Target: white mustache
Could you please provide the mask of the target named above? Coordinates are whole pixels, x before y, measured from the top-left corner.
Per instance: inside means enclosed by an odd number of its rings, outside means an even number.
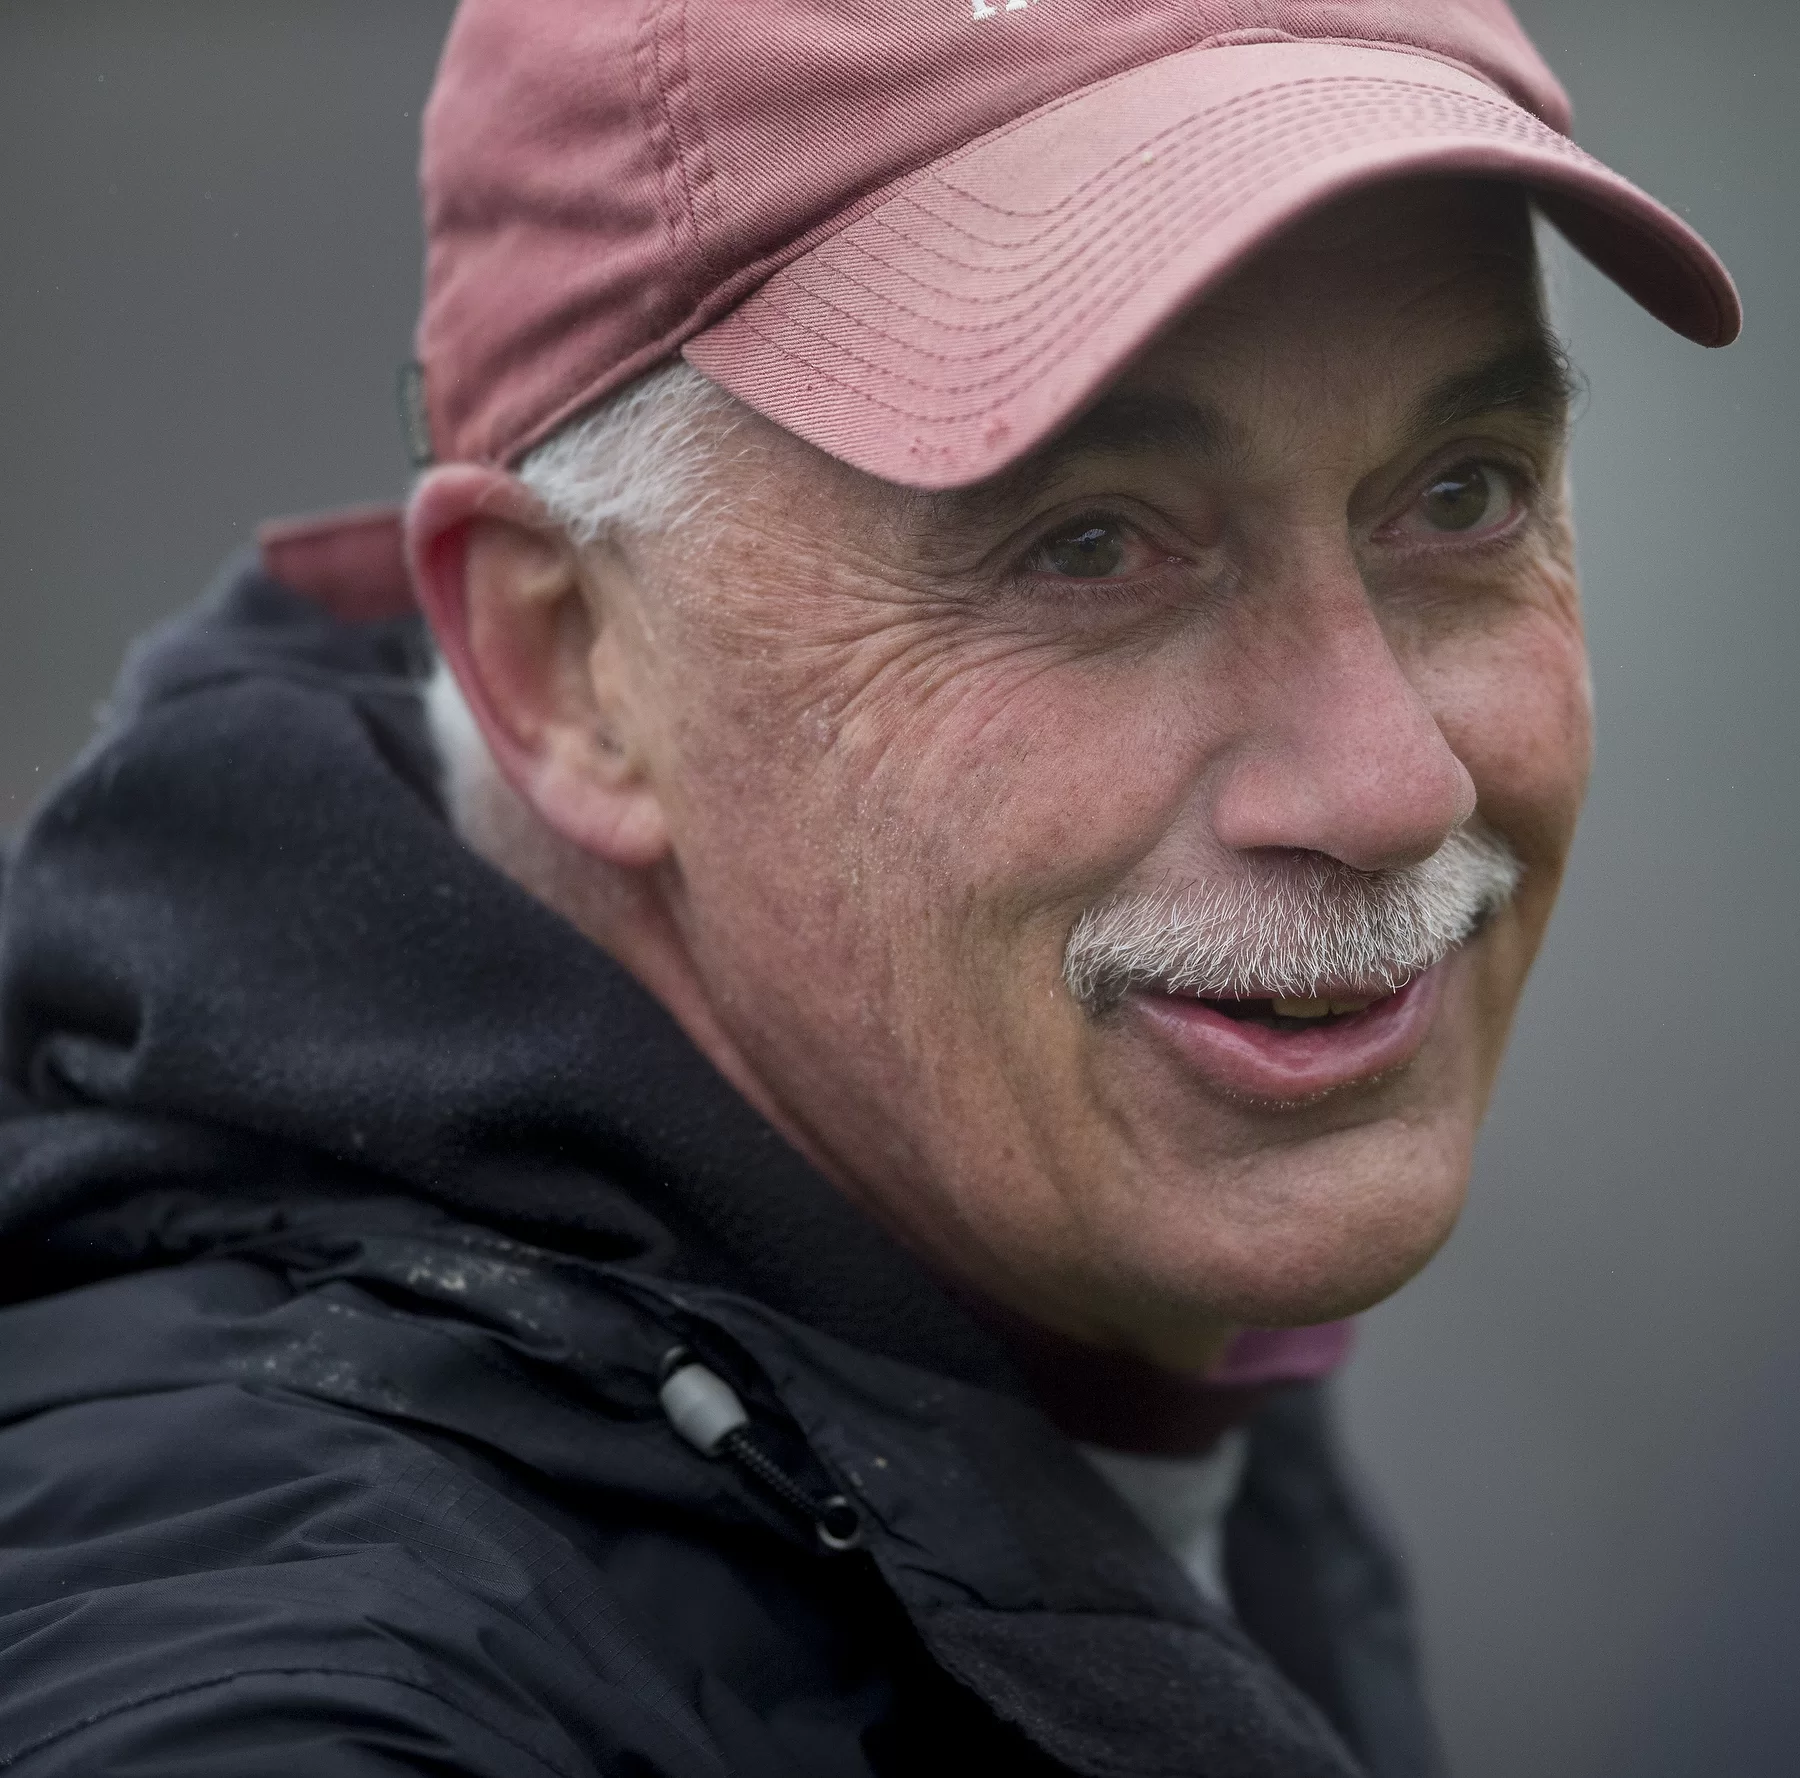
[[[1514,894],[1524,867],[1498,835],[1469,825],[1452,833],[1436,853],[1415,865],[1364,873],[1318,852],[1251,860],[1228,880],[1116,897],[1085,911],[1076,923],[1065,950],[1064,978],[1073,996],[1091,1011],[1102,1011],[1136,988],[1147,986],[1209,998],[1321,998],[1330,993],[1392,993],[1440,961]]]

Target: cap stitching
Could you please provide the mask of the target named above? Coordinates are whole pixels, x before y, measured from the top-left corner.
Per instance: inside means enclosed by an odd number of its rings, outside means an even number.
[[[1051,280],[1064,280],[1074,268],[1102,253],[1121,230],[1130,226],[1178,185],[1191,164],[1191,155],[1172,165],[1155,183],[1141,190],[1136,201],[1112,214],[1103,228],[1075,243],[1072,253],[1035,255],[1043,269],[1025,282],[1013,284],[1001,300],[1016,306]],[[867,284],[842,264],[842,254],[851,248],[936,296],[957,300],[961,293],[930,284],[925,278],[885,261],[867,242],[839,239],[829,245],[837,249],[830,264],[835,275],[869,294],[892,312],[908,315],[948,332],[988,332],[1015,322],[1016,312],[1006,312],[978,323],[962,323],[923,313],[892,293]],[[755,304],[781,314],[793,313],[785,299],[791,290],[843,315],[861,334],[885,339],[921,357],[959,363],[972,363],[979,353],[952,358],[898,337],[872,321],[854,314],[829,297],[804,275],[813,268],[798,268],[781,284],[771,284]],[[1212,194],[1213,200],[1200,215],[1188,218],[1189,232],[1240,211],[1267,169],[1248,171]],[[1084,183],[1084,200],[1077,215],[1111,195],[1109,188],[1094,189],[1094,180]],[[982,239],[910,195],[908,200],[940,222],[975,239]],[[909,244],[920,245],[879,211],[869,218]],[[1370,138],[1345,133],[1330,145],[1332,153],[1365,144]],[[1040,336],[1043,324],[1019,334],[1015,329],[1007,343],[1009,349]],[[970,267],[976,271],[1003,275],[1023,269],[1022,262],[1008,267]],[[1242,147],[1247,131],[1240,129],[1224,145]],[[1283,120],[1267,119],[1260,134],[1271,135]],[[1115,182],[1129,155],[1116,162],[1110,173]],[[1006,253],[1008,243],[989,241],[984,243]],[[1044,239],[1042,231],[1032,241]]]
[[[1426,104],[1413,112],[1413,124],[1441,120],[1481,131],[1491,144],[1512,142],[1551,156],[1568,166],[1586,168],[1621,189],[1621,195],[1640,196],[1623,180],[1561,133],[1517,107],[1473,94],[1450,93],[1422,83],[1340,77],[1258,89],[1170,127],[1144,142],[1168,142],[1172,136],[1188,138],[1172,151],[1181,159],[1158,167],[1163,175],[1123,217],[1114,216],[1105,229],[1081,242],[1073,254],[1037,255],[1046,265],[1039,277],[1012,286],[1004,295],[1005,309],[990,301],[988,319],[963,323],[936,313],[927,315],[892,292],[869,285],[844,264],[844,254],[856,252],[923,290],[952,301],[973,301],[887,259],[863,235],[834,237],[818,250],[820,264],[828,264],[836,278],[866,292],[891,313],[909,315],[937,331],[968,334],[1010,330],[1003,350],[1014,355],[1044,332],[1044,324],[1017,330],[1024,297],[1053,277],[1065,282],[1074,267],[1103,250],[1122,223],[1131,221],[1164,194],[1192,161],[1197,136],[1211,135],[1207,153],[1225,158],[1251,128],[1248,120],[1227,124],[1221,115],[1230,109],[1240,111],[1273,93],[1287,110],[1303,85],[1353,84],[1368,90],[1397,88],[1424,97]],[[1023,240],[993,240],[923,201],[923,180],[913,180],[865,219],[920,252],[980,274],[1016,276],[1023,264],[1018,253],[1053,234],[1049,225]],[[998,353],[947,355],[898,337],[874,320],[853,313],[819,289],[803,262],[769,285],[763,302],[837,350],[849,350],[800,320],[784,299],[791,290],[840,315],[862,336],[886,339],[913,356],[966,365]],[[1069,213],[1095,202],[1100,191],[1110,196],[1120,169],[1144,150],[1143,142],[1063,196],[1049,211],[1026,212],[1005,209],[944,180],[945,191],[994,215],[1057,215],[1065,235],[1070,229]],[[1679,272],[1718,332],[1724,311],[1707,275],[1707,266],[1680,236],[1662,237],[1627,216],[1615,220],[1660,248]],[[939,247],[910,235],[897,218],[908,204],[928,214],[943,227],[1010,257],[1005,266],[968,265]],[[1340,113],[1333,129],[1308,131],[1312,137],[1335,136],[1338,151],[1353,144],[1362,131],[1344,132]],[[1209,216],[1221,216],[1242,205],[1215,193],[1222,200],[1209,207]],[[1282,120],[1265,114],[1260,134],[1266,134]],[[770,337],[765,327],[757,326],[758,337]],[[887,369],[888,377],[902,377],[898,369]]]
[[[1055,240],[1067,231],[1069,219],[1099,201],[1102,192],[1088,193],[1098,180],[1088,179],[1078,193],[1070,193],[1069,208],[1055,224],[1014,240],[986,234],[925,202],[921,191],[911,192],[892,206],[896,212],[906,206],[922,211],[973,244],[1009,254]],[[1542,148],[1564,160],[1582,163],[1603,174],[1609,170],[1554,134],[1547,142],[1529,139],[1515,125],[1503,131],[1489,130],[1484,138],[1490,142],[1521,141],[1525,145]],[[958,260],[942,250],[908,236],[884,209],[871,213],[867,221],[959,268],[980,274],[989,269],[986,265]],[[1191,138],[1177,142],[1164,154],[1156,155],[1158,174],[1182,172],[1192,165],[1200,145]],[[1033,213],[1007,211],[957,187],[945,186],[946,194],[961,202],[986,210],[991,215],[1027,216]],[[1230,151],[1242,145],[1249,131],[1242,127],[1231,127],[1203,145],[1209,155],[1218,150]],[[1141,157],[1141,151],[1135,151],[1110,167],[1099,177],[1116,181],[1121,164]],[[1346,133],[1330,143],[1329,152],[1338,152],[1358,140]],[[841,249],[857,244],[848,235],[835,238],[827,247]],[[1306,138],[1316,142],[1329,135],[1321,129],[1313,129]],[[1177,135],[1177,130],[1164,131],[1156,140],[1165,141]],[[1467,129],[1472,120],[1465,117],[1453,121]],[[805,266],[795,265],[794,276],[804,276]],[[1242,174],[1232,182],[1232,189],[1245,183]],[[1455,142],[1456,136],[1445,135],[1440,140]],[[1369,136],[1363,141],[1382,140],[1382,136]],[[1080,208],[1075,208],[1074,199],[1080,198]],[[1056,211],[1064,211],[1064,204],[1059,203]]]
[[[654,127],[648,132],[658,171],[658,181],[675,244],[682,250],[684,280],[693,284],[695,264],[702,272],[711,270],[700,242],[700,233],[681,134],[669,105],[669,84],[664,77],[663,36],[671,0],[650,0],[634,50],[634,71],[643,105]],[[664,303],[681,300],[674,291],[664,297]]]
[[[1392,92],[1423,96],[1431,106],[1447,108],[1464,105],[1502,117],[1508,128],[1547,136],[1558,152],[1569,152],[1591,159],[1578,145],[1518,106],[1482,95],[1457,93],[1427,83],[1384,76],[1313,76],[1300,81],[1272,83],[1235,95],[1203,112],[1192,113],[1156,136],[1145,138],[1072,190],[1048,211],[1013,210],[992,202],[958,184],[934,168],[909,184],[937,183],[994,214],[1014,216],[1053,215],[1080,196],[1085,187],[1109,175],[1123,162],[1138,156],[1155,143],[1229,111],[1240,111],[1270,96],[1284,102],[1327,88],[1336,90],[1353,89],[1374,98],[1375,94]],[[889,202],[907,195],[896,190]],[[882,205],[868,213],[879,216]]]
[[[843,255],[852,250],[923,291],[954,301],[978,301],[956,290],[933,284],[921,274],[882,256],[868,239],[837,237],[819,250],[835,277],[869,294],[879,303],[945,332],[972,334],[1011,328],[1010,344],[1034,337],[1041,327],[1019,334],[1017,324],[1021,300],[1052,278],[1064,278],[1073,266],[1101,252],[1120,227],[1133,221],[1168,191],[1192,164],[1196,145],[1190,140],[1171,152],[1184,158],[1159,164],[1158,173],[1168,172],[1129,209],[1117,214],[1101,232],[1086,237],[1071,254],[1040,253],[1032,257],[1045,268],[1038,276],[1013,286],[982,305],[994,312],[982,321],[959,322],[913,308],[902,297],[859,278],[844,262]],[[1053,237],[1048,227],[1021,241],[1007,241],[980,234],[956,218],[927,204],[916,191],[897,197],[865,219],[916,251],[977,275],[1016,276],[1030,262],[1018,256],[1018,250]],[[1637,195],[1629,183],[1553,129],[1497,106],[1508,126],[1489,135],[1488,142],[1508,146],[1508,138],[1552,155],[1569,166],[1588,169],[1632,196]],[[808,278],[813,266],[796,265],[790,277],[768,287],[763,301],[778,312],[787,312],[783,298],[791,288],[840,313],[861,332],[883,338],[919,356],[953,360],[893,334],[835,302]],[[936,244],[908,233],[891,214],[909,203],[945,228],[1012,258],[1008,265],[993,265],[960,261]],[[1613,218],[1661,248],[1686,273],[1717,329],[1724,321],[1724,311],[1713,290],[1706,265],[1679,236],[1658,236],[1628,217]],[[1111,195],[1111,188],[1098,185],[1102,179],[1117,180],[1119,169],[1134,157],[1129,153],[1079,187],[1083,210]],[[1248,174],[1214,194],[1217,199],[1205,213],[1209,220],[1242,207],[1235,196],[1245,185]],[[1241,127],[1223,139],[1205,144],[1209,154],[1242,146],[1247,131]],[[954,196],[998,214],[1031,214],[1002,210],[957,187],[946,187]],[[1355,136],[1340,136],[1326,152],[1340,152],[1356,144]],[[1156,140],[1164,141],[1202,118],[1160,133]],[[1063,233],[1069,233],[1073,219],[1065,214]]]
[[[702,263],[716,279],[720,271],[715,235],[723,232],[716,196],[714,172],[699,109],[695,99],[688,53],[688,0],[676,0],[675,50],[670,59],[674,72],[670,93],[670,114],[673,121],[677,92],[684,129],[677,133],[677,151],[682,161],[695,234],[695,244]],[[701,226],[701,209],[708,211],[708,226]],[[691,142],[692,166],[686,165]]]
[[[1115,276],[1093,290],[1077,312],[1061,317],[1061,324],[1045,339],[1041,328],[1014,335],[1006,342],[1012,361],[995,375],[955,384],[930,384],[891,365],[877,363],[810,323],[795,310],[784,307],[777,312],[789,327],[818,341],[822,347],[868,369],[892,390],[898,385],[947,398],[1011,384],[1031,364],[1040,363],[1060,341],[1084,328],[1095,311],[1111,304],[1119,291],[1152,277],[1180,252],[1181,241],[1169,240],[1150,257],[1130,259]],[[736,321],[779,355],[853,394],[858,401],[914,421],[954,422],[978,419],[993,412],[1016,388],[980,407],[951,412],[910,408],[849,383],[817,360],[802,355],[767,327],[753,310],[740,310]],[[843,316],[864,337],[884,338],[923,359],[949,365],[966,366],[1001,355],[996,351],[953,357],[903,340],[841,307],[817,291],[806,291],[816,303]],[[1112,221],[1086,247],[1099,246],[1135,219],[1136,212]],[[895,299],[886,299],[892,309],[930,323],[947,326]],[[1209,221],[1242,211],[1242,199],[1220,205],[1209,213]],[[1064,267],[1077,263],[1073,255]]]
[[[893,182],[896,186],[929,175],[942,173],[985,147],[1114,85],[1142,76],[1149,69],[1175,60],[1228,53],[1233,46],[1207,50],[1203,41],[1166,56],[1153,57],[1056,97],[995,127]],[[1517,103],[1503,88],[1480,72],[1427,50],[1390,43],[1319,37],[1292,40],[1292,47],[1333,47],[1363,50],[1369,53],[1430,60],[1464,74],[1495,96],[1486,101],[1515,109],[1541,123],[1528,108]],[[1278,81],[1256,91],[1275,90],[1334,80],[1393,81],[1399,84],[1427,86],[1424,81],[1401,81],[1397,75],[1308,76],[1304,81]],[[1429,91],[1443,91],[1442,87],[1428,86]],[[1470,93],[1471,100],[1485,96]]]

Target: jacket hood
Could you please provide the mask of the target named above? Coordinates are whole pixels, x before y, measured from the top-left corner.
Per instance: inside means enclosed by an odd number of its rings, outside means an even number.
[[[853,1345],[973,1382],[1011,1377],[997,1348],[909,1257],[816,1174],[697,1053],[658,1003],[602,951],[469,850],[447,824],[421,707],[429,647],[416,616],[344,623],[250,563],[239,564],[194,612],[148,637],[131,652],[101,734],[33,816],[12,852],[0,914],[0,1237],[10,1258],[6,1294],[31,1294],[57,1229],[160,1184],[220,1195],[405,1194],[549,1246],[739,1290]]]

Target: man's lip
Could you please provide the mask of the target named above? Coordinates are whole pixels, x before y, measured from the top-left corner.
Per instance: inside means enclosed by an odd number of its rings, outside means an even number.
[[[1201,1000],[1150,988],[1132,994],[1127,1001],[1212,1086],[1233,1096],[1279,1103],[1302,1101],[1382,1075],[1410,1061],[1423,1045],[1440,1002],[1445,964],[1438,965],[1362,1011],[1322,1021],[1317,1028],[1284,1031],[1227,1016]]]

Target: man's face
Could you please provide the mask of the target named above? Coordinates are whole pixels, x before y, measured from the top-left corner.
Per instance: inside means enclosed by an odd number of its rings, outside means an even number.
[[[1365,195],[1291,233],[1141,355],[1083,421],[1002,479],[965,493],[916,496],[857,475],[755,419],[738,431],[721,489],[729,515],[703,542],[635,545],[629,667],[673,847],[661,881],[680,941],[728,1044],[780,1124],[848,1191],[954,1278],[1061,1331],[1180,1365],[1205,1361],[1230,1325],[1316,1321],[1366,1307],[1409,1277],[1446,1236],[1461,1202],[1473,1136],[1572,835],[1590,756],[1586,667],[1564,500],[1565,391],[1540,335],[1523,206],[1494,190],[1437,183]],[[1149,982],[1109,1004],[1080,1002],[1065,982],[1065,949],[1083,912],[1140,894],[1181,897],[1333,862],[1367,874],[1419,864],[1468,821],[1509,846],[1524,872],[1512,901],[1406,992],[1321,1020],[1316,1006],[1207,1003]],[[1319,997],[1354,1008],[1381,984],[1335,981]]]

